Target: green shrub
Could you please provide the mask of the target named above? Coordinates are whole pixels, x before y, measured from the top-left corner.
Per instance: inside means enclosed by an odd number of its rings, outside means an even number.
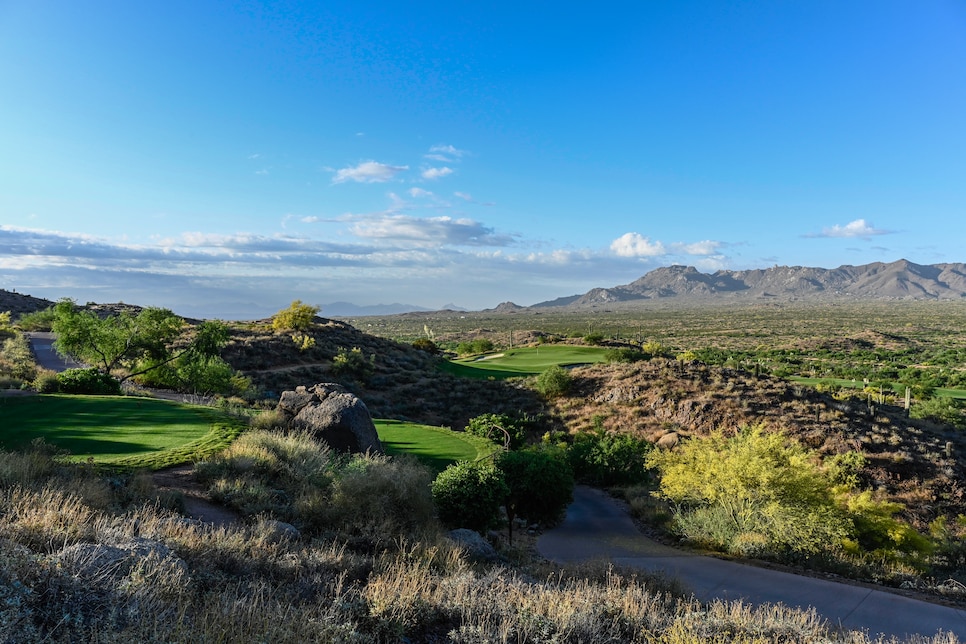
[[[412,343],[412,346],[416,349],[435,355],[439,353],[440,349],[434,341],[427,338],[419,338]]]
[[[596,346],[601,344],[604,339],[604,335],[600,333],[589,333],[583,336],[583,341],[588,344]]]
[[[555,398],[565,394],[569,391],[572,384],[572,376],[568,371],[558,365],[552,365],[536,377],[536,390],[547,398]]]
[[[501,453],[496,460],[496,467],[502,474],[508,490],[504,505],[512,528],[513,519],[518,516],[533,522],[552,524],[561,519],[572,498],[574,483],[573,473],[563,451],[548,446]]]
[[[301,300],[294,300],[288,308],[280,310],[273,316],[272,323],[273,330],[277,332],[294,331],[306,331],[310,329],[314,323],[315,318],[319,311],[319,307],[302,303]]]
[[[630,485],[642,483],[648,479],[648,469],[646,463],[646,455],[653,447],[651,443],[628,434],[610,433],[601,430],[593,432],[582,432],[575,435],[567,451],[568,460],[577,480],[590,485],[601,486]]]
[[[468,528],[482,533],[491,528],[498,526],[500,522],[500,507],[509,491],[500,472],[488,463],[484,464],[462,461],[448,467],[436,477],[432,484],[432,495],[440,521],[449,528]]]
[[[26,337],[16,332],[13,336],[4,340],[0,349],[0,371],[14,378],[25,381],[32,380],[36,375],[37,367]]]
[[[367,361],[361,349],[356,347],[348,351],[342,347],[333,359],[332,371],[336,374],[348,376],[363,381],[367,379],[373,372],[375,363],[375,355],[370,356]]]
[[[924,419],[938,423],[950,425],[959,429],[966,429],[966,414],[958,402],[950,398],[942,397],[932,397],[912,405],[909,412],[911,418]]]
[[[509,441],[509,448],[516,449],[524,445],[529,434],[538,431],[541,422],[538,418],[522,413],[507,413],[501,414],[487,413],[474,417],[468,421],[465,431],[488,439],[499,445],[503,446]]]
[[[37,374],[32,383],[33,388],[39,393],[55,393],[59,391],[59,382],[58,375],[55,371],[41,369]]]
[[[461,356],[481,354],[493,351],[494,347],[493,342],[485,338],[478,338],[471,341],[459,343],[456,348],[457,354]]]
[[[117,379],[94,368],[80,368],[76,369],[69,369],[56,375],[60,392],[72,394],[105,395],[119,395],[121,391],[120,384]]]
[[[51,330],[55,317],[54,307],[50,307],[46,309],[20,315],[16,323],[18,327],[24,331],[33,332],[47,332]]]

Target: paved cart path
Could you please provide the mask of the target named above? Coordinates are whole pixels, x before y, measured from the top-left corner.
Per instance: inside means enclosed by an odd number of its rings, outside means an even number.
[[[642,535],[622,506],[601,491],[578,485],[563,524],[542,534],[537,543],[538,552],[546,558],[560,562],[605,558],[621,565],[652,571],[662,571],[680,580],[700,600],[724,599],[733,600],[741,599],[755,605],[768,603],[805,608],[812,606],[830,624],[887,636],[934,635],[940,630],[953,633],[966,641],[966,611],[921,601],[869,587],[841,583],[731,562],[681,551],[653,541]]]

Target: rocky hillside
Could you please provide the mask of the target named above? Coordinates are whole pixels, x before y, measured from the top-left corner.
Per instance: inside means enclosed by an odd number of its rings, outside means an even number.
[[[11,312],[13,318],[16,319],[21,315],[45,309],[54,304],[52,301],[23,294],[12,291],[0,289],[0,312]]]
[[[554,413],[569,430],[590,429],[598,417],[606,430],[633,433],[653,441],[676,434],[678,438],[706,435],[715,430],[729,431],[752,424],[762,424],[769,430],[782,432],[824,455],[858,451],[867,458],[863,483],[906,505],[905,517],[921,530],[939,515],[955,519],[966,505],[966,436],[953,428],[907,418],[905,411],[895,406],[870,404],[865,399],[841,401],[813,389],[776,378],[736,370],[675,361],[655,360],[630,364],[606,364],[580,368],[574,371],[576,385],[571,395],[554,402]]]
[[[581,308],[604,304],[632,303],[658,299],[700,300],[729,298],[791,300],[832,298],[905,299],[931,299],[958,300],[966,298],[966,264],[958,263],[951,264],[919,265],[903,259],[892,263],[875,263],[858,266],[845,265],[835,269],[777,266],[772,268],[740,271],[718,271],[709,275],[689,266],[672,266],[655,269],[630,284],[608,288],[596,288],[586,293],[536,304],[533,308],[560,307]]]
[[[302,350],[291,334],[274,334],[266,321],[236,327],[222,356],[234,367],[242,371],[270,399],[299,385],[311,385],[322,382],[339,382],[361,397],[374,416],[399,419],[460,429],[465,426],[468,419],[483,413],[517,410],[539,414],[544,406],[535,393],[519,384],[500,381],[462,379],[442,372],[435,366],[439,358],[405,344],[367,334],[344,322],[319,318],[316,327],[308,334],[315,345]],[[351,352],[358,348],[367,367],[364,372],[341,371],[333,365],[340,352]]]

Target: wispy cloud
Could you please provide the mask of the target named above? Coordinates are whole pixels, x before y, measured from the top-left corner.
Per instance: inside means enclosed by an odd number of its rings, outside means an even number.
[[[381,183],[390,181],[400,173],[408,170],[410,166],[398,166],[380,163],[375,161],[365,161],[355,166],[339,169],[333,178],[331,183],[343,183],[349,181],[364,183]]]
[[[428,168],[422,171],[421,175],[424,179],[431,180],[435,180],[452,174],[455,171],[451,168],[444,166],[442,167],[434,167]]]
[[[470,219],[454,219],[447,217],[422,218],[396,214],[377,214],[358,217],[350,229],[353,234],[361,238],[379,240],[391,240],[396,244],[406,241],[422,245],[483,246],[507,246],[513,243],[513,236],[498,233],[492,228]]]
[[[895,231],[875,228],[872,224],[864,219],[856,219],[843,226],[837,224],[823,229],[821,233],[813,233],[804,236],[808,237],[831,238],[851,238],[872,239],[870,237],[891,234]]]
[[[459,161],[462,157],[468,154],[465,150],[461,150],[451,145],[438,144],[431,147],[428,153],[424,155],[425,158],[446,163],[451,163]]]

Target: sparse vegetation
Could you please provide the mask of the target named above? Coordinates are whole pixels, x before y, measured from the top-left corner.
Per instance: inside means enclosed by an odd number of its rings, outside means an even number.
[[[210,451],[198,469],[215,497],[230,503],[243,517],[239,526],[216,530],[181,521],[171,512],[178,500],[158,493],[144,476],[124,474],[105,479],[90,465],[69,466],[47,448],[0,454],[0,636],[8,625],[27,640],[222,641],[226,638],[283,641],[490,641],[510,637],[524,641],[702,641],[706,639],[865,642],[865,636],[826,632],[813,616],[779,608],[752,609],[724,603],[704,606],[661,595],[668,584],[620,570],[492,567],[471,563],[440,534],[432,503],[431,469],[399,458],[337,458],[307,438],[275,433],[278,419],[266,411],[253,421],[265,429]],[[522,434],[528,444],[546,434],[544,452],[571,467],[580,479],[602,485],[632,485],[643,480],[640,465],[653,440],[679,434],[679,449],[722,428],[761,423],[761,437],[781,434],[797,442],[832,493],[832,509],[847,528],[835,572],[871,581],[928,589],[931,579],[965,579],[963,499],[963,433],[937,416],[906,418],[898,397],[876,377],[852,394],[837,384],[824,392],[772,377],[784,367],[819,376],[845,358],[830,355],[814,361],[805,322],[784,322],[767,336],[768,312],[729,311],[704,327],[690,326],[699,314],[662,315],[610,328],[605,317],[555,330],[552,315],[541,332],[506,331],[468,315],[467,339],[483,333],[503,353],[465,366],[488,375],[468,380],[440,370],[432,353],[364,334],[341,322],[316,320],[299,342],[261,322],[234,326],[221,358],[248,377],[269,401],[287,386],[331,380],[339,352],[379,356],[365,379],[346,378],[376,415],[460,428],[480,414],[519,414],[542,421]],[[125,539],[161,542],[169,554],[111,576],[85,576],[60,554],[64,546],[119,548]],[[603,353],[615,347],[643,347],[653,340],[661,349],[642,360],[582,366],[566,370],[570,387],[555,397],[538,396],[535,376],[572,348]],[[744,556],[769,556],[830,566],[817,555],[791,555],[750,528],[731,550]],[[913,317],[913,326],[897,325],[922,348],[947,328],[947,321]],[[632,507],[651,518],[676,508],[656,506],[646,483],[627,490]],[[559,343],[589,327],[600,331],[608,348]],[[537,356],[536,350],[514,354],[525,337],[539,348],[542,365],[511,373],[512,361]],[[433,342],[448,349],[458,345],[447,322],[433,320]],[[942,368],[923,361],[912,370],[955,370],[959,357],[940,354]],[[271,519],[290,521],[303,537],[280,539]],[[831,309],[821,320],[848,335],[848,324]],[[773,353],[786,327],[796,352]],[[914,378],[922,394],[936,379]],[[909,352],[902,360],[919,360],[925,353]],[[875,322],[887,328],[892,310]],[[898,343],[885,358],[901,356]],[[422,318],[416,339],[427,336]],[[499,368],[519,377],[504,380]],[[883,362],[876,374],[890,376]],[[719,329],[724,318],[735,330]],[[524,515],[515,499],[510,510]],[[516,550],[509,559],[526,561]]]

